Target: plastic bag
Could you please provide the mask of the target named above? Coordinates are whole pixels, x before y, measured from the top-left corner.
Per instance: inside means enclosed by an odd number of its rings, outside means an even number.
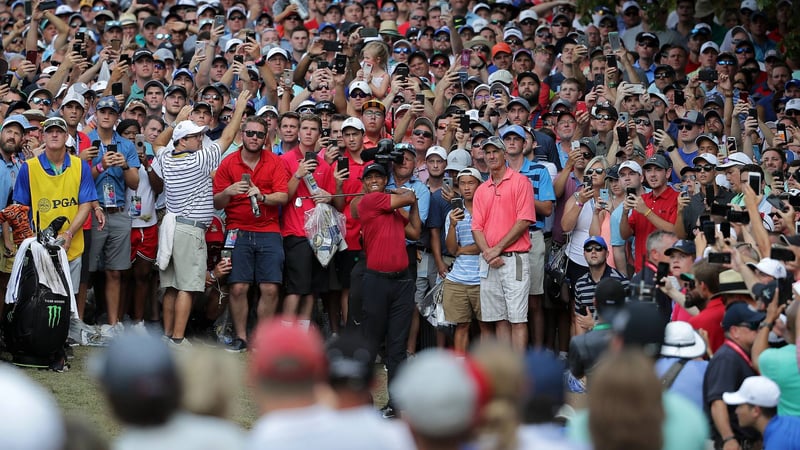
[[[322,266],[326,268],[337,251],[342,251],[347,249],[347,245],[344,239],[343,231],[345,227],[346,220],[345,216],[330,205],[325,203],[320,203],[313,208],[305,212],[305,232],[313,251]]]

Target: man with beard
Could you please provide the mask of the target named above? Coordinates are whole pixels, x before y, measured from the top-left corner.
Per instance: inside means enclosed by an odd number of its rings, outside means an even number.
[[[283,168],[280,158],[264,146],[267,134],[267,125],[260,117],[249,117],[242,127],[242,149],[223,160],[214,177],[215,209],[224,209],[227,217],[226,225],[229,230],[238,230],[236,242],[232,254],[232,270],[227,279],[230,285],[231,311],[236,337],[229,347],[229,351],[240,352],[247,349],[246,324],[249,309],[247,295],[251,284],[257,283],[260,294],[257,310],[259,320],[271,317],[277,308],[284,256],[278,217],[280,207],[288,202],[288,174]],[[250,181],[243,180],[243,175],[249,175]],[[258,210],[253,211],[253,199]]]
[[[409,269],[409,261],[405,246],[406,239],[416,240],[420,237],[422,223],[418,212],[416,195],[413,190],[402,187],[385,192],[388,184],[388,173],[382,165],[374,163],[365,168],[362,179],[364,196],[353,201],[351,205],[353,216],[361,221],[366,263],[366,269],[362,283],[362,292],[370,292],[370,299],[363,304],[363,324],[367,338],[377,346],[385,340],[386,352],[386,362],[389,384],[394,379],[399,365],[407,358],[406,345],[414,309],[414,278]],[[394,407],[391,398],[383,412],[385,418],[395,417]],[[410,208],[406,215],[399,210],[406,207]]]
[[[144,95],[143,100],[147,108],[146,115],[162,115],[162,108],[165,98],[165,87],[159,80],[151,80],[144,85]]]
[[[518,91],[519,96],[527,101],[531,107],[529,119],[532,126],[537,129],[541,127],[541,121],[540,117],[544,111],[541,105],[540,97],[541,87],[541,83],[539,78],[534,72],[522,72],[517,75]]]
[[[647,160],[644,165],[645,177],[652,191],[641,196],[628,195],[625,200],[620,230],[623,240],[635,235],[635,244],[634,265],[638,273],[643,269],[643,258],[647,249],[646,242],[649,235],[657,230],[673,232],[677,215],[678,193],[666,183],[672,170],[664,155],[657,154]]]

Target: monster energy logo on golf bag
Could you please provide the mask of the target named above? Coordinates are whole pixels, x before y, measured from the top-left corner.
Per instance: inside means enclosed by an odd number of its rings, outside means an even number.
[[[61,311],[62,307],[60,306],[47,306],[48,310],[48,326],[51,328],[55,328],[60,322]]]

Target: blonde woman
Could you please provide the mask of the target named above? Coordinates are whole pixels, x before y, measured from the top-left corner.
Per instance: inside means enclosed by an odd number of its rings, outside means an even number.
[[[589,230],[590,236],[602,236],[609,245],[613,242],[611,234],[611,215],[616,209],[621,206],[625,199],[624,190],[619,179],[619,166],[615,165],[607,169],[604,187],[600,188],[599,196],[599,200],[594,206],[592,220]],[[608,251],[607,264],[616,269],[616,265],[613,251]]]

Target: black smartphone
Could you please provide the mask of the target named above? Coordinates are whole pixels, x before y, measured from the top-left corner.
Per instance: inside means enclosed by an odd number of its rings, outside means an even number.
[[[762,177],[760,173],[756,172],[748,172],[748,182],[751,188],[758,196],[761,192],[761,185]]]
[[[112,153],[117,152],[117,144],[109,144],[107,147],[107,152],[108,152]]]
[[[723,217],[727,217],[729,209],[728,205],[724,204],[714,203],[712,203],[710,210],[711,215],[714,215]]]
[[[451,209],[455,210],[456,209],[460,209],[463,211],[465,208],[464,203],[464,199],[461,197],[455,197],[450,200],[451,205]]]
[[[417,102],[424,104],[425,102],[425,98],[424,94],[416,94],[415,98]]]
[[[669,275],[670,269],[670,263],[666,262],[659,262],[657,268],[656,281],[660,280],[665,277]]]
[[[3,76],[2,83],[4,85],[10,85],[13,79],[13,75],[11,74],[6,74]]]
[[[628,129],[624,127],[617,127],[616,129],[619,145],[620,147],[624,147],[627,145],[629,137],[628,133]]]
[[[405,80],[409,75],[409,67],[406,65],[399,65],[394,72],[400,79]]]
[[[749,108],[748,111],[748,117],[757,118],[757,109],[755,108]]]
[[[595,87],[604,85],[604,74],[600,73],[595,75],[593,84]]]
[[[46,1],[42,2],[38,5],[38,9],[41,11],[53,10],[57,8],[59,2],[52,0],[50,1]]]
[[[38,65],[38,51],[33,50],[30,50],[26,51],[26,60],[30,62],[35,65]]]
[[[606,58],[606,63],[608,68],[617,68],[616,57],[613,55],[607,55]]]
[[[124,62],[129,65],[130,65],[130,55],[126,53],[127,54],[121,54],[119,58],[120,63]]]
[[[460,116],[460,127],[461,131],[465,133],[469,133],[470,129],[470,117],[466,114],[464,114]]]
[[[324,61],[318,61],[317,64],[317,69],[326,69],[330,67],[330,64],[326,61],[322,60]]]
[[[349,160],[347,157],[343,156],[339,156],[337,159],[337,171],[348,170],[348,173],[346,177],[349,178]]]
[[[72,47],[72,51],[76,53],[80,54],[82,50],[82,44],[79,42],[75,42]]]
[[[122,83],[117,82],[119,83],[113,83],[111,87],[112,96],[123,95],[123,88]]]
[[[795,255],[793,251],[789,248],[785,246],[779,245],[772,245],[770,251],[770,258],[781,261],[795,261]]]
[[[662,120],[655,120],[654,123],[654,130],[665,130],[664,125],[664,121]]]
[[[226,20],[224,15],[216,15],[214,19],[214,27],[216,28],[220,27],[224,27],[225,23]]]
[[[708,259],[709,263],[722,264],[730,264],[732,260],[731,259],[731,252],[713,252],[708,254]]]
[[[347,56],[343,54],[337,54],[334,61],[334,69],[337,74],[344,74],[346,70],[347,60]]]
[[[727,137],[726,140],[726,147],[728,156],[738,151],[737,147],[736,138],[734,137]]]
[[[723,237],[727,239],[731,238],[730,230],[731,232],[731,227],[730,222],[722,222],[718,225],[720,225],[720,231]]]
[[[363,38],[374,37],[378,37],[378,29],[374,28],[363,28],[359,31],[359,35]]]
[[[317,155],[316,153],[312,151],[307,151],[309,152],[305,152],[305,157],[303,158],[307,161],[316,161],[317,159]]]
[[[713,69],[703,69],[698,72],[698,80],[706,82],[713,82],[717,81],[718,77],[717,71]]]
[[[716,227],[714,222],[710,221],[702,222],[702,230],[707,241],[708,245],[714,245],[716,242]]]
[[[331,129],[329,128],[322,128],[321,131],[321,137],[325,138],[329,138],[330,137]]]
[[[333,52],[341,52],[342,50],[342,44],[336,41],[323,40],[323,50]]]
[[[705,185],[705,202],[707,207],[712,207],[714,203],[715,196],[714,185],[713,183],[708,183],[710,184]]]
[[[592,181],[592,177],[589,175],[587,175],[583,177],[583,187],[590,187],[590,189],[593,185]]]
[[[249,184],[251,183],[251,175],[247,173],[243,173],[241,176],[241,181],[246,183]]]
[[[244,63],[244,56],[242,55],[235,55],[234,57],[234,61],[239,63],[242,64]]]
[[[33,9],[32,2],[31,0],[25,0],[24,3],[24,12],[26,16],[26,21],[30,21],[30,19],[33,13]]]
[[[636,188],[631,187],[627,187],[626,190],[626,197],[631,195],[636,196],[637,193]]]
[[[85,39],[85,33],[80,31],[75,33],[75,40],[83,42]]]
[[[246,38],[249,42],[250,40],[255,41],[256,39],[256,35],[255,31],[247,31],[246,34]]]
[[[733,223],[748,224],[750,223],[750,219],[749,215],[747,211],[743,211],[729,210],[726,217],[729,222]]]
[[[93,140],[91,144],[92,146],[99,149],[102,144],[101,140]]]
[[[685,104],[685,95],[683,91],[679,89],[675,89],[674,92],[674,103],[679,106],[684,106]]]

